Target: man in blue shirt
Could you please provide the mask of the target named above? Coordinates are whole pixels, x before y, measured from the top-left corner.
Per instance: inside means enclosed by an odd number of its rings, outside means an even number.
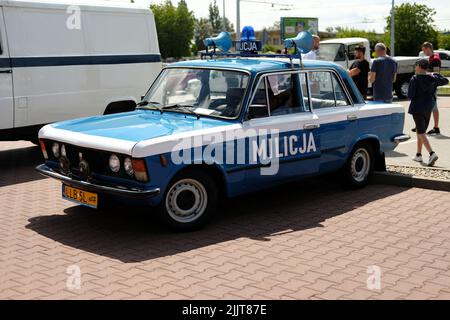
[[[397,62],[390,57],[386,55],[386,46],[382,43],[378,43],[375,47],[375,51],[378,58],[374,60],[371,69],[370,77],[370,81],[373,86],[373,100],[387,103],[391,103],[393,99],[393,84],[396,80],[397,68]]]

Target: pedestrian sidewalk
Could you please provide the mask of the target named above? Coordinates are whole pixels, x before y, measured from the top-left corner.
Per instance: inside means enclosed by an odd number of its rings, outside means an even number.
[[[448,170],[450,170],[450,97],[438,97],[438,105],[440,112],[440,123],[441,135],[435,136],[428,136],[431,144],[436,153],[438,154],[439,158],[434,168]],[[410,140],[398,146],[395,151],[386,154],[386,161],[387,165],[391,165],[427,168],[420,164],[412,161],[411,159],[416,152],[416,134],[410,130],[415,126],[411,115],[407,114],[407,110],[409,105],[409,101],[405,101],[400,103],[404,105],[406,115],[404,133],[408,134],[412,137]],[[429,157],[424,147],[423,153],[425,162]],[[434,122],[431,118],[429,129],[433,127]]]

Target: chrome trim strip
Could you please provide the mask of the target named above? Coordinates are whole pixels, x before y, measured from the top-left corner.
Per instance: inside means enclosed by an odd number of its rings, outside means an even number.
[[[396,143],[397,144],[410,140],[412,138],[409,135],[405,134],[397,136],[396,136],[392,138],[392,142]]]

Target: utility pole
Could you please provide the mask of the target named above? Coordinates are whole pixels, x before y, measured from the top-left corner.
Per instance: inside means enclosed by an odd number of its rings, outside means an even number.
[[[226,20],[225,5],[225,0],[223,0],[223,30],[226,31],[225,29],[226,27]]]
[[[237,6],[236,13],[236,20],[237,18],[236,25],[236,40],[239,40],[240,38],[240,0],[237,0],[236,5]]]
[[[391,19],[391,41],[390,39],[391,45],[391,56],[395,56],[395,9],[395,0],[392,0]]]

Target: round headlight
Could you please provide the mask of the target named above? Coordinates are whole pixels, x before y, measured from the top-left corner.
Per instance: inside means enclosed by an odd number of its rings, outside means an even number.
[[[59,166],[63,174],[69,174],[70,170],[70,161],[65,157],[60,157],[59,160]]]
[[[55,141],[52,145],[52,151],[53,155],[55,158],[59,158],[60,154],[60,147],[58,143],[56,142]]]
[[[61,156],[65,157],[67,156],[66,152],[65,145],[61,145],[61,149],[60,150]]]
[[[124,161],[124,167],[125,171],[129,176],[133,176],[134,172],[133,166],[132,165],[132,161],[131,159],[127,157]]]
[[[83,179],[89,179],[90,175],[90,168],[88,163],[85,160],[81,160],[79,164],[79,170],[80,174]]]
[[[120,159],[114,154],[110,156],[109,161],[109,166],[111,171],[115,173],[119,172],[120,168]]]

